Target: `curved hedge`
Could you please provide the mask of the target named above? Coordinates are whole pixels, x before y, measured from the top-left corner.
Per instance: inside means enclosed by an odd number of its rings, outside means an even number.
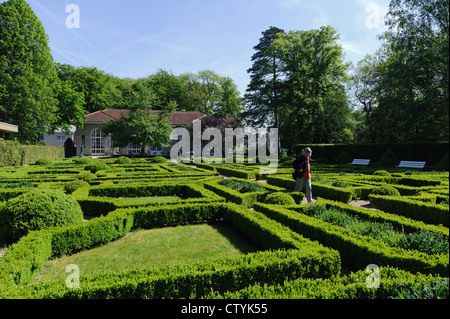
[[[44,190],[38,189],[26,193],[10,200],[1,208],[0,215],[0,239],[6,242],[14,242],[31,231],[83,222],[83,213],[79,204],[71,197],[58,190]]]
[[[124,209],[113,212],[107,216],[94,219],[90,222],[47,230],[32,232],[10,248],[0,262],[0,296],[7,298],[178,298],[200,297],[213,289],[220,292],[241,289],[256,282],[281,283],[288,277],[327,278],[336,275],[340,272],[340,257],[338,252],[306,239],[260,213],[232,204],[215,203],[139,209]],[[69,289],[62,283],[56,282],[24,286],[32,281],[48,258],[70,254],[106,243],[122,236],[134,229],[218,220],[223,218],[265,251],[242,256],[216,259],[186,266],[168,267],[154,267],[137,271],[107,274],[81,280],[80,289]]]

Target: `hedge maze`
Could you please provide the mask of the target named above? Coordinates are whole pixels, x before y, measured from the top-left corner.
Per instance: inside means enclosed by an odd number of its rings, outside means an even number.
[[[304,204],[304,194],[295,192],[289,164],[281,165],[276,174],[263,175],[256,164],[176,164],[159,157],[145,159],[120,157],[105,159],[76,158],[61,160],[40,160],[28,167],[5,167],[0,170],[0,297],[45,299],[138,298],[160,299],[165,298],[300,298],[304,299],[325,298],[351,299],[370,298],[448,298],[449,254],[449,172],[431,172],[394,169],[389,170],[313,163],[312,193],[318,198],[313,204]],[[255,247],[254,251],[231,256],[214,255],[192,262],[180,262],[176,264],[152,264],[136,268],[130,266],[125,270],[112,270],[83,276],[83,265],[79,265],[80,275],[75,287],[66,280],[44,280],[49,262],[96,249],[108,249],[109,245],[137,232],[172,228],[174,235],[179,228],[191,225],[223,225]],[[367,283],[374,271],[365,269],[370,265],[376,265],[378,275],[375,287]],[[372,208],[355,207],[354,200],[365,200]],[[130,256],[117,255],[117,259],[134,258],[130,249]],[[65,211],[56,217],[54,205],[59,205],[58,211]],[[183,242],[177,249],[183,250]]]

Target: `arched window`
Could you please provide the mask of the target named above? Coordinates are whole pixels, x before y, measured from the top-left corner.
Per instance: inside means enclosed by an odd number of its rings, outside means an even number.
[[[100,130],[96,129],[91,132],[91,153],[94,154],[104,154],[105,152],[105,140],[104,136]]]

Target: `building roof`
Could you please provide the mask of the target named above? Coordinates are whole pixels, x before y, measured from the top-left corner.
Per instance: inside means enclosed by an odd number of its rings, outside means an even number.
[[[6,132],[10,132],[17,133],[18,131],[18,126],[1,122],[0,123],[0,131]]]
[[[129,115],[131,111],[126,109],[109,109],[105,110],[101,110],[87,115],[85,122],[87,124],[99,124],[104,123],[111,120],[115,121],[120,119],[121,117]],[[171,121],[173,125],[186,125],[191,124],[195,121],[207,116],[206,114],[199,112],[188,112],[176,111],[172,116]],[[153,110],[152,113],[156,114],[160,111]]]

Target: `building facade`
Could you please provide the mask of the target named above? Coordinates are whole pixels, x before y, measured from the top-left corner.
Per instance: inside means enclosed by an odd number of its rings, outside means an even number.
[[[4,140],[5,138],[5,133],[18,133],[18,126],[6,123],[0,122],[0,140]]]
[[[103,134],[101,130],[103,124],[109,121],[116,121],[129,115],[130,110],[122,109],[108,109],[95,112],[87,115],[83,128],[77,128],[75,133],[74,140],[76,147],[76,155],[91,156],[99,157],[103,156],[122,155],[141,155],[141,149],[130,144],[127,148],[118,148],[114,147],[111,136]],[[200,112],[175,112],[172,116],[171,120],[173,127],[184,127],[191,124],[195,121],[200,120],[207,115]],[[171,147],[157,149],[149,145],[146,151],[146,155],[166,155],[170,154]],[[151,112],[157,113],[156,110]]]

